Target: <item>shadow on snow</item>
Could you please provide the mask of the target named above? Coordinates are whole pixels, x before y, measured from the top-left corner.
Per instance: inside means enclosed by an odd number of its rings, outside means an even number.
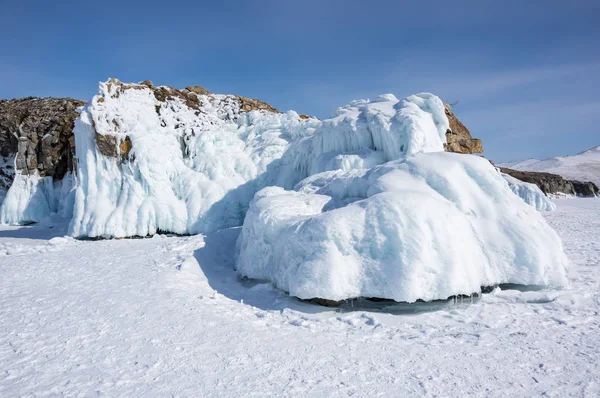
[[[401,303],[390,300],[375,300],[364,298],[350,299],[343,302],[339,307],[327,307],[295,298],[278,289],[268,282],[250,280],[240,277],[235,270],[235,261],[234,257],[236,241],[241,231],[241,226],[220,231],[206,235],[204,239],[205,245],[194,252],[194,256],[207,279],[211,288],[230,299],[264,310],[278,310],[291,309],[306,313],[363,311],[380,312],[395,314],[414,314],[436,311],[464,306],[479,300],[479,298],[466,296],[428,302]]]

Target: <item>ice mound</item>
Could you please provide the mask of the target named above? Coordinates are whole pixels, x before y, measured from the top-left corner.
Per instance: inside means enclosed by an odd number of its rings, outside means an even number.
[[[502,176],[506,181],[513,192],[520,197],[527,203],[540,211],[553,211],[556,209],[556,205],[550,201],[546,195],[541,191],[537,185],[521,181],[507,174],[502,173]]]
[[[449,127],[443,103],[437,96],[427,93],[422,93],[399,100],[392,94],[379,95],[375,100],[358,100],[336,110],[332,118],[325,120],[317,128],[313,136],[299,143],[287,153],[286,157],[294,160],[284,159],[284,162],[295,163],[297,169],[304,173],[304,177],[327,170],[371,167],[407,155],[423,152],[444,151],[445,135]]]
[[[263,111],[244,112],[238,97],[229,95],[187,93],[187,97],[167,95],[172,89],[166,87],[158,89],[141,84],[124,84],[113,79],[100,85],[99,92],[85,107],[75,125],[75,134],[78,164],[78,184],[76,192],[74,214],[70,229],[72,236],[94,236],[117,237],[150,235],[162,230],[177,233],[196,233],[212,231],[241,224],[249,201],[261,186],[270,164],[281,157],[291,142],[312,133],[319,122],[315,119],[302,120],[294,111],[282,114]]]
[[[332,171],[313,176],[297,185],[297,191],[287,191],[277,187],[266,188],[257,193],[249,208],[238,244],[237,270],[240,274],[251,278],[270,281],[290,294],[304,299],[315,298],[338,300],[356,297],[377,297],[409,302],[447,298],[452,295],[478,292],[480,287],[502,283],[555,286],[565,285],[567,261],[559,238],[539,213],[513,193],[501,176],[487,160],[475,156],[446,153],[419,153],[368,170]]]
[[[39,222],[53,213],[57,213],[64,217],[71,218],[73,205],[75,178],[69,171],[61,180],[55,181],[51,176],[41,177],[36,174],[26,176],[16,172],[11,186],[0,205],[0,224],[26,224],[34,222]]]

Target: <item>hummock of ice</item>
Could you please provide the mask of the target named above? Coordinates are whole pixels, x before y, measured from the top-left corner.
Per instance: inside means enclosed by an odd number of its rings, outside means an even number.
[[[297,186],[298,192],[275,187],[266,188],[257,193],[248,211],[238,243],[237,269],[240,274],[252,278],[269,280],[292,295],[305,299],[316,298],[339,300],[356,297],[374,297],[405,301],[444,299],[452,295],[478,292],[480,287],[503,283],[558,286],[566,284],[565,270],[568,264],[559,238],[537,211],[514,194],[500,175],[487,160],[475,156],[447,153],[420,153],[367,170],[331,171],[310,177]]]
[[[358,100],[336,110],[333,117],[322,122],[317,128],[314,135],[297,143],[284,155],[283,164],[292,165],[294,170],[300,171],[302,178],[324,171],[339,169],[345,170],[371,167],[407,155],[423,152],[435,152],[444,150],[445,134],[449,127],[449,123],[445,113],[443,102],[434,94],[422,93],[399,100],[392,94],[384,94],[371,101],[367,100]]]
[[[312,133],[319,122],[315,119],[302,120],[295,111],[279,114],[257,111],[242,114],[239,104],[233,96],[215,94],[198,96],[201,106],[199,110],[188,108],[178,97],[159,102],[147,86],[128,85],[128,89],[121,90],[118,85],[101,83],[98,95],[85,107],[75,125],[79,183],[77,189],[71,231],[72,236],[91,236],[120,237],[153,234],[160,230],[178,233],[201,233],[241,225],[248,204],[256,191],[267,184],[267,170],[272,163],[280,158],[291,142]],[[128,137],[132,144],[130,160],[123,162],[119,159],[105,156],[99,152],[95,140],[95,133],[116,136],[118,142]]]
[[[553,211],[556,209],[556,205],[550,201],[546,195],[541,191],[537,185],[521,181],[507,174],[501,173],[502,177],[505,179],[512,191],[520,197],[527,203],[540,211]]]

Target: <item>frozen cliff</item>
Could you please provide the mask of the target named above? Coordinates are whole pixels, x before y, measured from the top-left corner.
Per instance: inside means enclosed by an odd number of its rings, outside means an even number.
[[[73,236],[106,237],[146,236],[161,231],[184,233],[207,232],[241,224],[249,201],[262,186],[270,165],[281,157],[291,142],[312,133],[318,121],[312,118],[304,119],[294,112],[280,113],[266,104],[232,95],[211,94],[199,88],[191,88],[181,91],[166,87],[155,87],[150,84],[125,84],[113,79],[100,85],[99,92],[83,110],[74,130],[78,163],[78,178],[71,232]]]

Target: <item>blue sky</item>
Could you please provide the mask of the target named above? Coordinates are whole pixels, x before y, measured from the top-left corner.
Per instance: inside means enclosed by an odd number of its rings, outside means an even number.
[[[352,99],[373,97],[390,91],[400,97],[423,91],[433,92],[448,102],[460,101],[454,111],[476,137],[482,138],[488,159],[501,161],[575,153],[600,144],[600,1],[496,1],[337,1],[333,0],[309,1],[149,1],[20,1],[0,0],[0,98],[27,96],[70,96],[88,100],[96,92],[97,82],[114,76],[124,81],[152,80],[156,84],[176,86],[201,85],[214,92],[240,94],[264,100],[283,110],[291,109],[323,118]]]

